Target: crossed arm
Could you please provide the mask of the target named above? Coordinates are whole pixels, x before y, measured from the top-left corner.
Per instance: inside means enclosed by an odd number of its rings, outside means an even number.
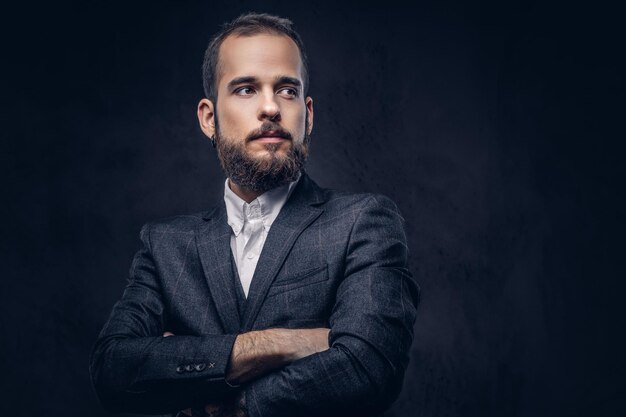
[[[282,367],[292,362],[315,353],[328,349],[328,337],[329,329],[322,328],[314,329],[270,329],[245,333],[237,336],[234,344],[226,374],[226,379],[229,384],[239,385],[255,379],[269,372]],[[208,404],[204,407],[206,416],[244,417],[246,414],[243,400]],[[184,413],[190,415],[192,414],[190,409],[185,409]],[[166,332],[163,336],[174,336],[171,332]]]
[[[319,328],[315,329],[270,329],[246,333],[237,336],[231,356],[225,379],[232,384],[239,385],[255,379],[275,369],[281,368],[287,364],[315,353],[328,349],[328,337],[329,329]]]
[[[148,243],[135,259],[133,278],[103,331],[92,356],[92,377],[101,401],[111,410],[161,413],[184,409],[191,405],[220,404],[244,393],[248,416],[378,415],[398,396],[407,364],[418,297],[418,289],[406,267],[407,251],[401,218],[394,204],[384,197],[372,196],[365,202],[353,225],[346,254],[344,278],[337,290],[336,302],[330,317],[330,333],[325,337],[322,329],[271,329],[239,335],[223,335],[163,337],[163,311]],[[211,363],[214,367],[172,376],[172,370],[181,364]]]
[[[141,236],[144,245],[134,258],[129,282],[120,301],[115,306],[95,345],[91,359],[90,369],[93,382],[101,402],[108,410],[145,413],[162,413],[211,404],[235,404],[234,398],[241,393],[240,385],[301,358],[328,348],[328,329],[269,329],[234,335],[207,335],[201,336],[175,335],[163,330],[164,307],[152,257],[148,226],[144,226]]]

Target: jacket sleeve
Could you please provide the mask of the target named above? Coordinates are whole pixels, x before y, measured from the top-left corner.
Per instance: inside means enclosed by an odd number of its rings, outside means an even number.
[[[150,238],[150,225],[145,225],[141,232],[142,247],[135,256],[131,267],[129,280],[122,297],[115,305],[109,318],[98,338],[91,355],[90,368],[91,378],[97,394],[104,407],[111,411],[150,413],[165,413],[177,411],[188,407],[212,402],[235,393],[224,379],[226,370],[236,335],[215,335],[162,337],[164,330],[163,321],[164,308],[158,276],[152,256]]]
[[[402,219],[395,204],[386,197],[375,195],[365,202],[353,225],[346,253],[345,277],[338,288],[335,304],[330,319],[329,350],[300,359],[279,370],[254,381],[245,387],[246,406],[250,417],[269,417],[321,415],[360,416],[380,415],[397,397],[401,388],[413,337],[413,328],[420,291],[407,268],[408,253]]]

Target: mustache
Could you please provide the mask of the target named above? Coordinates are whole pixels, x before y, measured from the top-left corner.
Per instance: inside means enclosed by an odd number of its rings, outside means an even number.
[[[245,141],[248,142],[267,135],[276,136],[291,140],[293,139],[291,133],[290,133],[282,128],[277,124],[272,122],[266,121],[259,128],[254,130],[249,134],[247,136]]]

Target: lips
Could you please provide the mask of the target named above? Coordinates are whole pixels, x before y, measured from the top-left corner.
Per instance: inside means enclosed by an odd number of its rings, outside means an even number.
[[[253,140],[253,141],[263,143],[279,143],[288,139],[278,136],[263,136]]]
[[[273,131],[269,131],[261,134],[252,139],[252,140],[264,142],[278,142],[283,140],[287,140],[289,139],[288,135],[285,134],[281,132]]]
[[[275,137],[286,138],[286,136],[284,133],[276,131],[266,131],[268,132],[264,132],[257,137],[257,138],[264,137]]]

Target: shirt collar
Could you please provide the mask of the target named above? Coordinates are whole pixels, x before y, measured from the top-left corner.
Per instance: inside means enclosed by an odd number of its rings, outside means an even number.
[[[235,236],[239,235],[247,219],[261,217],[265,231],[268,232],[280,211],[292,193],[302,175],[298,172],[298,178],[290,183],[265,192],[249,203],[247,203],[232,191],[229,185],[229,179],[225,179],[224,192],[224,199],[227,213],[228,223],[234,232]]]

